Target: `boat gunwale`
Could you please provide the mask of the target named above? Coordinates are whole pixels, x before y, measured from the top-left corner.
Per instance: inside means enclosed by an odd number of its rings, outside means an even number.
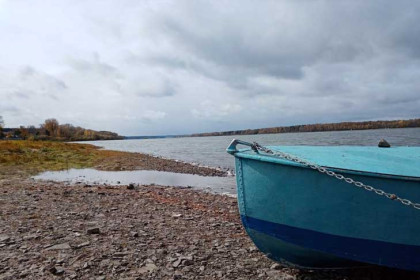
[[[245,152],[253,151],[247,147],[246,149],[240,149],[232,154],[236,157],[255,160],[260,161],[277,164],[298,167],[302,168],[313,169],[309,167],[295,162],[290,161],[267,154],[249,154]],[[420,181],[420,177],[406,176],[392,174],[380,173],[364,171],[348,169],[345,169],[334,167],[320,165],[327,169],[332,171],[346,174],[359,175],[371,177],[383,178],[390,179],[399,180],[416,181]]]

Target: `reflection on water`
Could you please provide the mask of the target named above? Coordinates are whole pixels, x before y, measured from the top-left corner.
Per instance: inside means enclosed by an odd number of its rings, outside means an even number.
[[[170,186],[191,187],[199,189],[207,189],[217,193],[221,193],[236,194],[236,185],[234,177],[209,177],[196,175],[166,172],[141,170],[137,171],[101,171],[93,169],[70,169],[65,171],[51,171],[45,172],[33,177],[34,179],[41,180],[50,180],[62,182],[76,183],[95,184],[122,185],[126,185],[132,183],[144,185],[156,184],[157,185]]]

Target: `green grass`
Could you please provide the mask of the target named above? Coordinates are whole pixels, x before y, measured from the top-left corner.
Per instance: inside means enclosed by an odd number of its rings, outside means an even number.
[[[110,156],[121,153],[122,152],[99,150],[99,148],[92,145],[57,142],[39,141],[0,141],[0,179],[16,173],[24,173],[32,175],[42,171],[51,170],[61,170],[71,168],[84,168],[93,167],[98,161]]]

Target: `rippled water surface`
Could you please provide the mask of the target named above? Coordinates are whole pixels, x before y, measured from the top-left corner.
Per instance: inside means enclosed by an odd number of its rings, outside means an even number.
[[[101,141],[90,141],[89,143],[111,150],[146,153],[158,156],[215,167],[234,168],[234,158],[226,153],[226,148],[233,138],[251,142],[255,141],[263,145],[349,145],[376,146],[379,140],[384,138],[393,146],[420,146],[420,127],[410,129],[391,129],[356,131],[328,132],[300,133],[233,136],[176,138],[129,140]],[[34,177],[36,179],[62,181],[73,183],[104,184],[116,185],[134,183],[185,187],[190,186],[200,189],[207,189],[213,192],[235,194],[235,177],[206,177],[195,175],[153,171],[101,171],[90,169],[71,169],[66,171],[46,172]]]
[[[107,141],[92,141],[86,142],[111,150],[146,153],[164,157],[216,167],[221,167],[234,169],[234,161],[233,157],[227,154],[225,150],[233,138],[236,138],[250,142],[255,141],[263,145],[351,145],[376,146],[380,139],[385,138],[392,146],[420,146],[420,128],[405,128],[403,129],[390,129],[351,131],[317,132],[250,135],[208,137],[169,138],[157,139],[123,140]]]

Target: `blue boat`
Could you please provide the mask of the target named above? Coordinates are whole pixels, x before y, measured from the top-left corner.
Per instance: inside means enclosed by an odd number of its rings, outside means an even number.
[[[276,261],[306,268],[344,268],[361,266],[372,264],[420,272],[420,199],[420,147],[393,147],[389,148],[348,146],[279,146],[265,147],[234,139],[226,151],[235,156],[238,204],[242,222],[248,234],[259,249],[270,258]],[[237,150],[237,144],[250,146],[244,149]]]

